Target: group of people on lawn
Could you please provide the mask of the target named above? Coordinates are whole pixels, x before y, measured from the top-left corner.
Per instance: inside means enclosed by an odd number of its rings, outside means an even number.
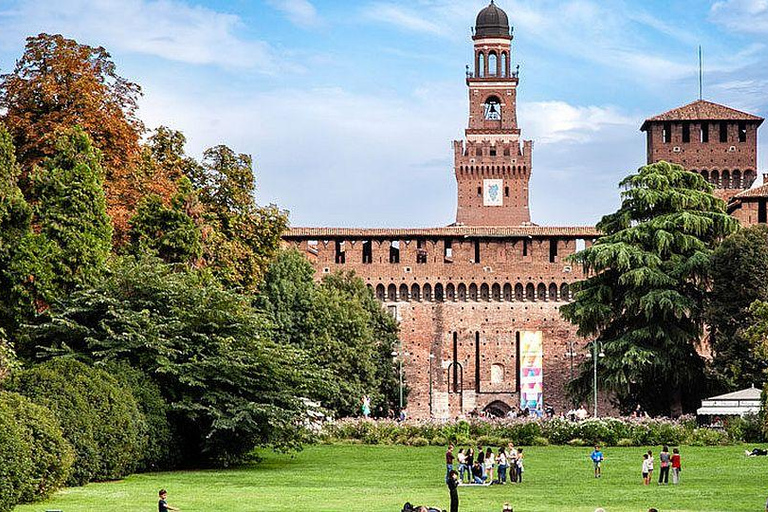
[[[451,471],[454,471],[454,465],[458,464],[458,475],[460,483],[483,484],[506,484],[508,475],[511,483],[521,483],[524,470],[524,456],[522,448],[515,448],[514,444],[510,442],[507,447],[500,447],[495,451],[490,447],[484,450],[482,446],[478,444],[476,453],[471,446],[465,449],[460,449],[454,457],[454,445],[450,445],[445,455],[446,463],[446,481]]]
[[[664,445],[659,455],[659,462],[660,468],[658,482],[659,485],[667,485],[669,481],[670,470],[672,475],[672,482],[675,486],[679,483],[681,468],[681,457],[678,448],[674,448],[670,455],[668,446]],[[643,456],[642,467],[642,475],[644,485],[650,485],[654,468],[654,459],[652,450],[648,450]],[[602,475],[602,464],[605,457],[597,444],[590,456],[594,466],[594,477],[599,479]]]

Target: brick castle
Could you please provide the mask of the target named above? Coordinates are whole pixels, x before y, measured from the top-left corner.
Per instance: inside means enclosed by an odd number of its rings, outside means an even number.
[[[391,229],[293,227],[284,236],[285,243],[303,251],[321,276],[338,270],[354,270],[399,320],[402,359],[409,393],[407,408],[411,418],[453,418],[477,410],[500,416],[519,407],[541,410],[545,402],[559,410],[570,407],[564,388],[584,356],[586,340],[577,339],[575,327],[561,318],[558,307],[571,299],[570,284],[583,278],[580,269],[566,262],[568,256],[592,243],[599,234],[592,226],[543,227],[532,223],[529,210],[529,182],[533,167],[533,143],[523,139],[516,115],[518,73],[511,60],[512,35],[506,13],[492,2],[478,14],[473,34],[474,66],[465,73],[469,96],[469,118],[464,140],[454,142],[454,170],[458,193],[456,222],[446,227]],[[765,223],[768,185],[750,189],[757,175],[757,130],[763,119],[717,104],[701,100],[646,120],[640,129],[647,133],[648,163],[664,159],[700,173],[715,186],[717,195],[728,202],[728,210],[744,224]]]

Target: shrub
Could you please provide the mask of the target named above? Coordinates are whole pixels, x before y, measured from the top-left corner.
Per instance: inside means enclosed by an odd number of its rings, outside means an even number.
[[[637,446],[633,439],[627,438],[622,438],[617,441],[616,446],[623,447],[630,447]]]
[[[26,444],[31,448],[29,456],[31,470],[26,479],[21,483],[19,502],[29,502],[44,499],[63,486],[70,474],[74,460],[74,451],[69,442],[64,439],[60,425],[51,411],[44,407],[35,404],[20,394],[2,391],[0,395],[0,404],[19,428]]]
[[[426,438],[422,437],[416,437],[410,440],[410,446],[418,447],[422,447],[430,445],[429,444],[429,442]]]
[[[761,422],[759,415],[749,414],[742,417],[738,417],[731,420],[726,424],[726,429],[731,439],[746,442],[755,443],[764,442],[766,439],[763,432]]]
[[[17,425],[14,412],[5,404],[0,403],[0,512],[11,511],[19,501],[26,482],[29,482],[33,475],[32,448],[26,440],[22,427]]]
[[[534,438],[532,443],[531,444],[531,445],[536,446],[547,446],[551,443],[549,441],[546,437],[540,436],[538,436]]]
[[[445,437],[437,436],[430,440],[430,445],[437,446],[446,446],[450,443],[448,441]]]
[[[730,443],[730,438],[726,432],[712,429],[702,428],[695,428],[687,440],[687,444],[694,446],[711,446],[726,445]]]
[[[567,442],[567,444],[571,446],[575,446],[580,447],[587,446],[591,443],[589,443],[583,439],[579,438],[574,438]]]
[[[146,424],[133,396],[105,371],[95,369],[74,360],[58,358],[16,373],[7,382],[6,388],[24,395],[33,401],[50,409],[60,423],[65,438],[72,444],[76,454],[76,462],[68,484],[81,485],[93,480],[105,480],[121,478],[135,469],[137,463],[143,456],[146,444]]]

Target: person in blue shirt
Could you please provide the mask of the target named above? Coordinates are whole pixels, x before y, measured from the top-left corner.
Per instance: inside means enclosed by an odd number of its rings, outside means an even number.
[[[594,466],[594,474],[595,478],[601,478],[601,466],[604,459],[603,453],[600,451],[600,447],[597,445],[595,445],[594,449],[590,456],[593,462]]]
[[[171,506],[167,504],[167,492],[164,488],[159,491],[159,497],[158,508],[159,512],[179,511],[179,509]]]

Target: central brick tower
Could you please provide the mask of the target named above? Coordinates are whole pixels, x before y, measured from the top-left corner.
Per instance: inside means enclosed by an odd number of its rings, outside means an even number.
[[[516,93],[518,82],[518,71],[511,68],[511,43],[513,38],[506,13],[492,2],[478,14],[473,36],[474,46],[474,72],[467,65],[466,81],[469,91],[469,118],[464,141],[454,141],[455,169],[458,191],[457,224],[471,226],[522,226],[530,223],[528,186],[531,172],[532,141],[525,141],[521,144],[516,112]]]

